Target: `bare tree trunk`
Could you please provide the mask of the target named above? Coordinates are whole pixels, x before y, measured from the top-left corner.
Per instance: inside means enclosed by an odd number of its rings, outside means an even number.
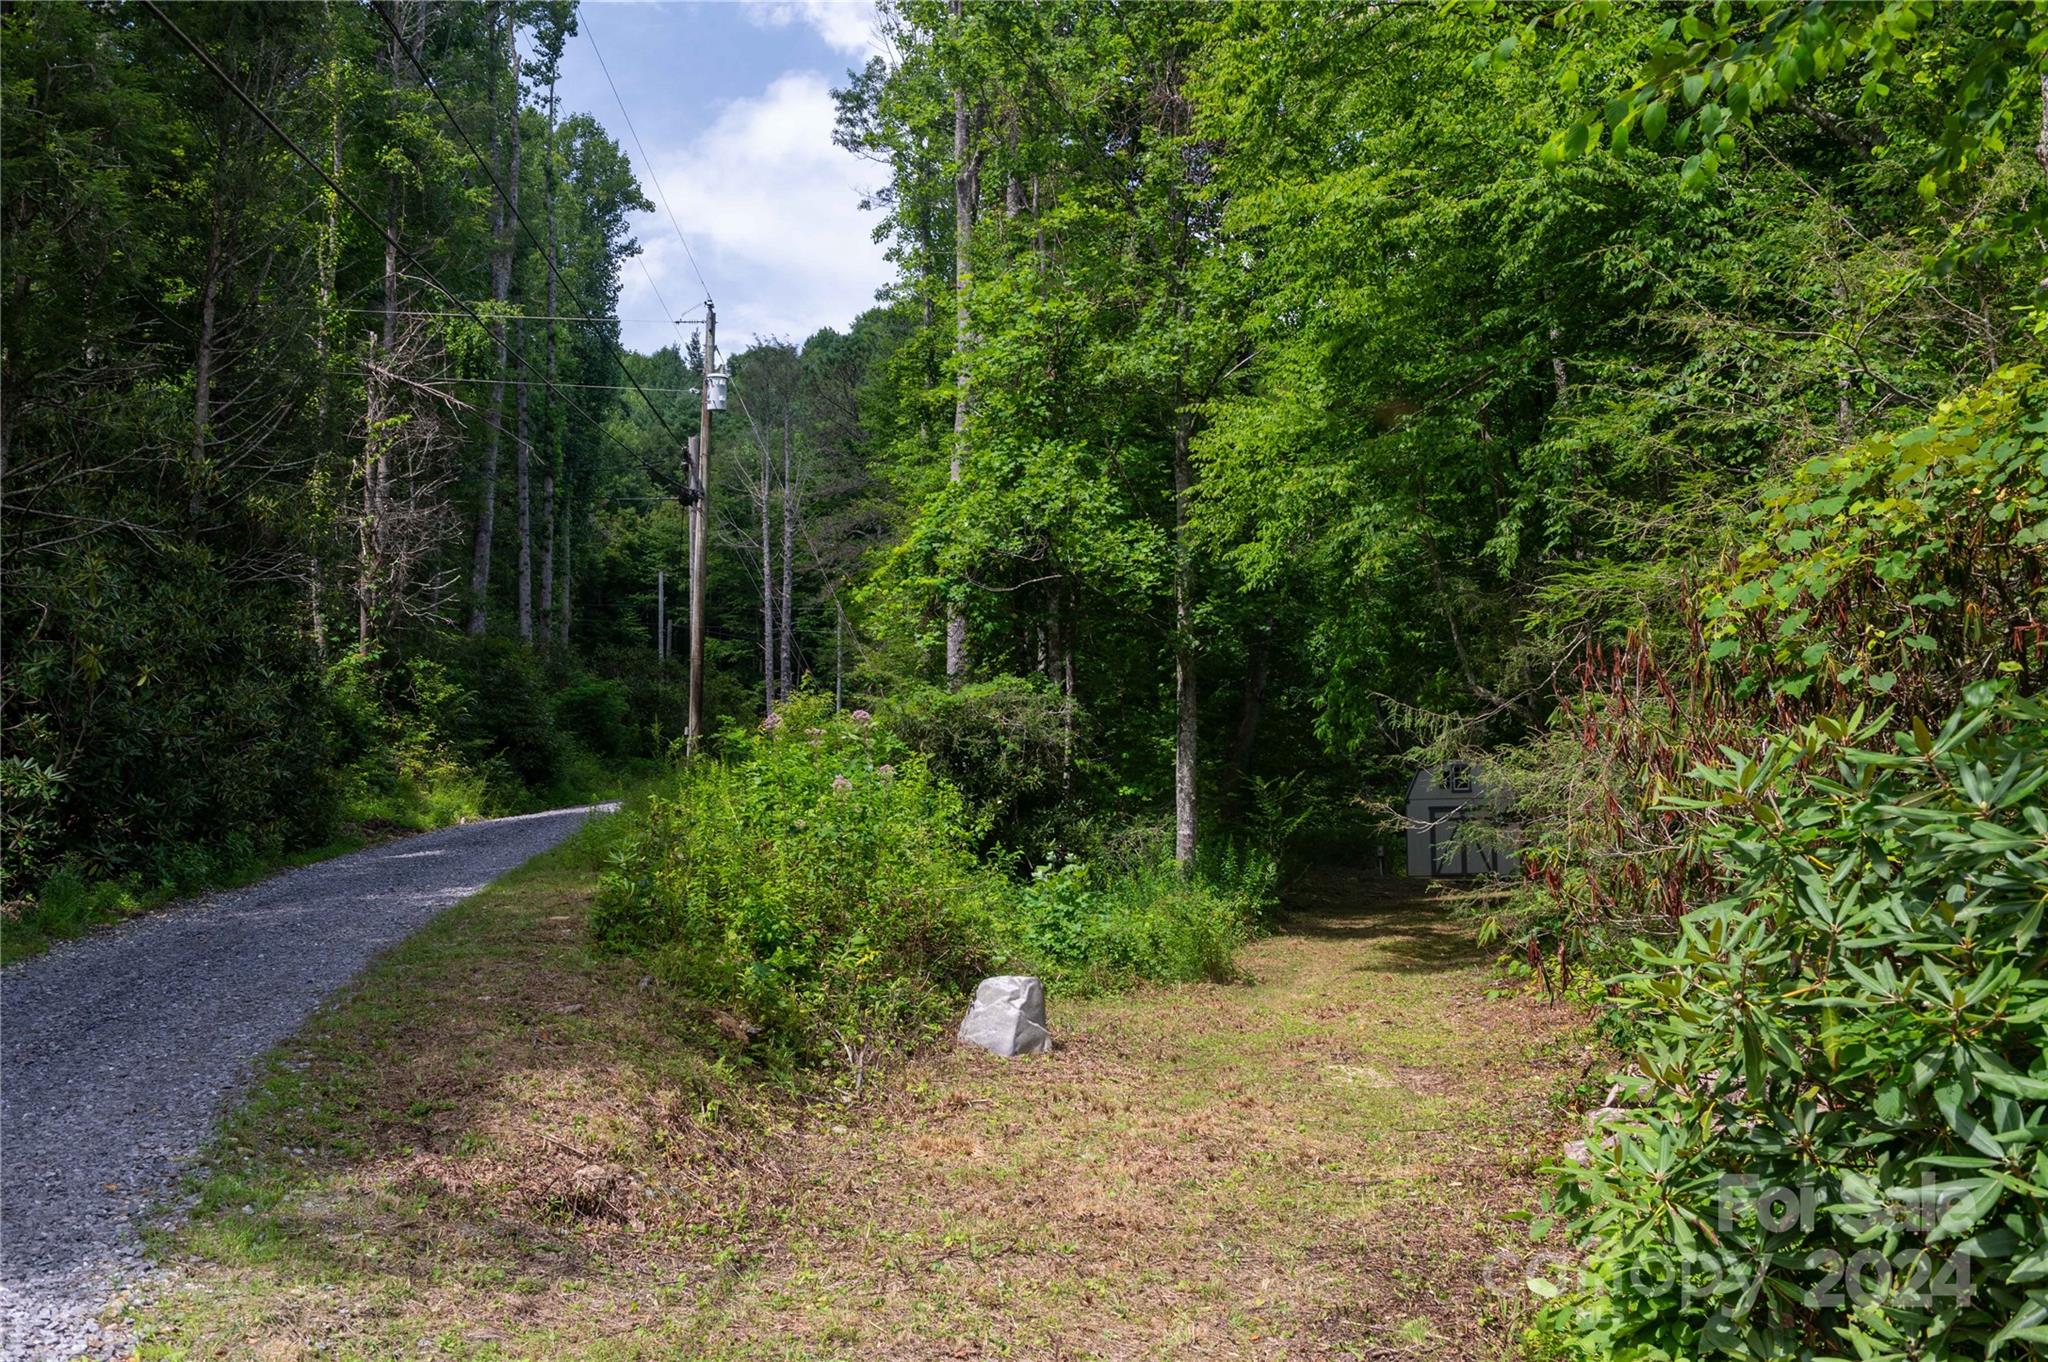
[[[1074,694],[1074,625],[1070,622],[1065,604],[1068,589],[1063,581],[1054,587],[1050,597],[1045,635],[1045,675],[1064,697],[1061,725],[1061,772],[1063,789],[1071,783],[1074,730],[1073,700]]]
[[[371,645],[378,567],[375,530],[377,506],[378,435],[381,424],[380,379],[371,367],[365,375],[365,429],[363,459],[362,508],[358,528],[359,553],[357,587],[358,649],[367,652]],[[377,332],[369,333],[367,350],[373,361],[378,353]]]
[[[558,111],[555,80],[551,79],[549,90],[549,111],[546,143],[543,150],[546,209],[546,374],[548,387],[544,390],[546,446],[543,457],[543,512],[544,530],[540,590],[540,637],[544,642],[552,637],[555,470],[561,455],[560,416],[555,399],[554,385],[558,375],[557,295],[556,176],[554,141]]]
[[[1187,532],[1188,500],[1193,481],[1187,418],[1176,413],[1174,441],[1175,536],[1176,540],[1175,593],[1175,689],[1176,699],[1175,774],[1175,861],[1184,870],[1191,869],[1196,851],[1197,825],[1197,760],[1198,712],[1192,618],[1192,565]]]
[[[366,411],[363,502],[364,523],[358,619],[360,648],[369,649],[378,614],[380,581],[385,567],[384,521],[388,494],[386,484],[390,471],[388,442],[383,431],[382,381],[373,372],[366,380]],[[395,364],[399,294],[397,241],[400,228],[403,186],[396,173],[387,176],[387,209],[383,280],[382,334],[373,334],[369,348],[372,363]],[[394,90],[400,87],[396,37],[388,51]]]
[[[2042,103],[2040,126],[2036,147],[2036,157],[2043,170],[2044,174],[2048,174],[2048,72],[2044,72],[2040,80],[2040,91]],[[2038,286],[2048,291],[2048,277],[2043,277]]]
[[[518,389],[516,401],[515,458],[517,559],[516,599],[519,637],[530,644],[533,636],[530,456],[529,387],[523,384]],[[514,322],[514,345],[523,348],[523,322]]]
[[[778,696],[777,680],[779,671],[776,643],[775,583],[773,574],[770,500],[773,468],[771,452],[757,427],[755,431],[761,459],[759,492],[763,647],[763,678],[766,713],[772,713]]]
[[[796,494],[792,472],[790,416],[785,408],[782,438],[782,473],[781,496],[782,530],[782,569],[778,655],[779,687],[785,697],[793,692],[795,667],[793,625],[793,569],[795,538]]]
[[[954,121],[955,191],[956,399],[949,481],[956,484],[962,479],[962,459],[968,412],[968,381],[964,358],[970,343],[968,297],[971,269],[971,245],[978,195],[978,164],[969,154],[970,119],[965,88],[954,89]],[[958,684],[967,669],[967,638],[965,614],[958,601],[949,601],[947,609],[945,670],[949,683]],[[962,0],[950,0],[955,26],[963,22]]]
[[[1069,622],[1063,629],[1059,682],[1064,702],[1062,720],[1062,790],[1071,788],[1073,774],[1076,733],[1076,675],[1077,627]]]
[[[325,193],[327,216],[318,251],[319,284],[319,313],[315,330],[316,361],[319,371],[316,427],[322,459],[332,452],[334,378],[330,332],[337,287],[338,260],[341,248],[339,196],[329,189]],[[324,536],[311,556],[309,594],[311,631],[317,655],[325,662],[328,653],[322,590],[325,554],[328,546]],[[330,57],[327,71],[330,103],[330,175],[340,183],[343,159],[343,129],[341,91],[341,65],[338,58]]]
[[[486,630],[495,518],[505,375],[509,361],[505,324],[495,317],[490,324],[495,354],[495,376],[488,401],[487,430],[472,558],[471,605],[467,632],[480,637]],[[490,262],[493,300],[502,306],[509,299],[514,248],[510,230],[514,215],[504,202],[496,201],[491,208],[493,247]],[[509,169],[503,185],[512,208],[516,208],[520,175],[520,143],[518,121],[519,61],[516,46],[516,21],[509,9],[505,10],[505,52],[512,79],[512,112],[509,131]],[[491,86],[494,105],[496,84],[494,74]],[[504,133],[493,140],[505,141]]]
[[[551,468],[544,468],[542,479],[542,542],[540,563],[538,636],[544,644],[553,638],[552,614],[554,583],[555,501],[555,475]]]
[[[2044,174],[2048,174],[2048,73],[2044,73],[2040,80],[2040,90],[2042,102],[2040,125],[2036,148],[2036,158],[2043,170]]]
[[[212,383],[216,357],[217,314],[224,247],[223,236],[224,228],[219,186],[215,186],[201,291],[200,321],[194,364],[194,406],[191,478],[191,511],[196,516],[203,507],[201,488],[213,416]]]

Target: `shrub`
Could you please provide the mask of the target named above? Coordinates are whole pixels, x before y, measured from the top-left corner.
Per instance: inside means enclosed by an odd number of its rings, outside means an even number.
[[[64,778],[62,772],[53,766],[17,757],[0,758],[0,903],[17,898],[36,878],[45,855],[59,840],[58,810]]]
[[[1068,702],[1039,677],[998,677],[953,688],[912,686],[890,700],[884,715],[889,728],[928,759],[932,769],[958,788],[985,819],[998,840],[1013,847],[1028,840],[1046,814],[1060,801],[1071,730]]]
[[[1702,611],[1710,657],[1729,666],[1737,693],[1769,692],[1777,704],[1840,705],[1875,693],[1906,712],[1932,716],[1949,711],[1966,683],[2004,671],[2020,673],[2023,689],[2038,688],[2044,680],[2041,619],[2048,602],[2048,377],[2032,364],[2003,367],[1982,385],[1946,399],[1927,422],[1902,432],[1877,434],[1849,448],[1812,460],[1775,485],[1764,487],[1738,556],[1703,592]]]
[[[1081,862],[1037,869],[1018,895],[1006,928],[1015,964],[1045,977],[1054,992],[1075,993],[1120,987],[1139,981],[1178,982],[1231,979],[1236,973],[1235,956],[1263,902],[1255,890],[1220,884],[1201,874],[1183,875],[1169,860],[1156,859],[1108,873]]]
[[[1979,683],[1937,734],[1916,720],[1889,752],[1865,747],[1878,725],[1820,719],[1781,737],[1758,760],[1738,755],[1698,774],[1706,796],[1686,805],[1718,812],[1703,841],[1733,892],[1684,918],[1676,940],[1638,946],[1639,969],[1615,983],[1630,1058],[1621,1105],[1596,1122],[1585,1152],[1562,1166],[1555,1197],[1575,1233],[1592,1243],[1582,1287],[1548,1307],[1541,1326],[1572,1356],[1593,1359],[1757,1358],[1966,1359],[2043,1357],[2048,1333],[2048,991],[2043,965],[2048,881],[2048,708]]]
[[[756,732],[726,734],[724,762],[701,760],[682,769],[667,792],[651,796],[646,814],[601,880],[591,924],[600,942],[643,956],[660,975],[699,1001],[738,1013],[772,1062],[787,1064],[840,1055],[854,1062],[928,1032],[947,1020],[994,954],[996,910],[1007,886],[974,860],[975,831],[959,793],[879,730],[862,710],[835,717],[826,701],[804,695],[787,703]]]

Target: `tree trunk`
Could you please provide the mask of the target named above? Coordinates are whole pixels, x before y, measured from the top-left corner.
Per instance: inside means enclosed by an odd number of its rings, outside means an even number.
[[[793,584],[796,496],[792,474],[790,418],[786,409],[783,422],[781,503],[782,523],[782,568],[778,654],[779,688],[784,697],[794,692]]]
[[[521,383],[516,397],[515,460],[517,558],[516,600],[519,638],[530,644],[533,636],[530,456],[529,387]],[[514,322],[514,346],[523,348],[523,322]]]
[[[1187,530],[1188,500],[1193,481],[1187,418],[1176,413],[1174,437],[1175,536],[1176,540],[1175,593],[1175,668],[1176,724],[1174,773],[1175,837],[1175,861],[1184,871],[1191,868],[1196,853],[1198,704],[1192,622],[1192,569]]]
[[[561,416],[555,400],[555,384],[558,374],[557,292],[556,175],[554,140],[558,110],[555,79],[549,85],[549,112],[546,143],[543,149],[546,210],[546,387],[544,391],[543,513],[544,527],[540,590],[540,637],[544,643],[552,636],[555,471],[561,456]]]
[[[379,592],[385,564],[384,531],[389,465],[388,442],[381,428],[384,418],[381,381],[373,374],[366,379],[366,412],[362,578],[359,588],[359,647],[369,649],[380,603]],[[387,175],[387,209],[383,280],[383,308],[381,336],[373,334],[369,350],[372,359],[392,364],[396,347],[399,293],[397,243],[400,227],[403,186],[398,175]],[[399,88],[398,56],[395,37],[389,52],[394,89]]]
[[[470,635],[479,637],[486,631],[495,517],[505,375],[509,361],[505,322],[494,317],[490,326],[495,352],[495,375],[489,396],[485,451],[481,475],[478,515],[472,553]],[[514,216],[503,201],[493,201],[490,218],[493,242],[490,264],[493,300],[501,306],[509,300],[514,244],[510,231]],[[516,208],[520,175],[520,142],[518,124],[518,94],[519,64],[515,42],[516,22],[508,8],[505,19],[506,61],[512,77],[512,114],[509,132],[509,171],[503,182],[506,196]],[[493,75],[491,94],[495,105],[496,80]],[[496,140],[503,144],[507,137],[501,133]]]
[[[968,407],[968,379],[964,359],[970,343],[968,297],[971,268],[971,245],[978,194],[978,164],[969,154],[970,122],[966,91],[957,87],[954,94],[955,219],[955,293],[956,309],[955,364],[956,398],[949,481],[957,485],[961,480]],[[949,683],[958,685],[967,669],[967,639],[965,613],[958,600],[949,600],[947,608],[945,669]],[[963,24],[963,0],[950,0],[955,26]]]
[[[557,635],[559,643],[566,647],[570,638],[573,592],[573,541],[572,532],[574,519],[568,508],[573,505],[569,490],[569,483],[564,482],[564,510],[562,514],[562,544],[559,583],[559,598],[556,614]]]
[[[775,583],[773,574],[771,516],[770,504],[773,465],[771,452],[764,439],[759,439],[758,427],[756,433],[761,458],[759,491],[763,652],[764,713],[772,713],[778,696],[777,680],[779,671],[776,649],[776,632]]]
[[[553,638],[553,615],[555,524],[555,476],[552,468],[544,467],[542,478],[542,542],[540,562],[538,637],[544,644]]]
[[[315,430],[323,461],[335,448],[333,421],[335,378],[330,331],[334,315],[341,237],[339,195],[327,189],[325,225],[318,251],[318,285],[319,313],[315,330],[316,363],[319,371]],[[325,662],[328,653],[322,589],[325,553],[330,544],[322,537],[311,554],[309,596],[312,635],[317,655]],[[343,129],[341,87],[341,60],[330,52],[327,75],[330,104],[330,173],[338,184],[341,180],[343,161]]]
[[[2044,73],[2039,80],[2042,106],[2039,131],[2036,147],[2036,159],[2043,169],[2044,175],[2048,175],[2048,73]]]
[[[194,364],[194,405],[191,480],[191,510],[195,517],[203,507],[201,492],[213,414],[212,385],[216,357],[217,311],[224,251],[222,209],[216,184],[201,290],[200,322]]]
[[[358,528],[359,554],[357,593],[359,650],[367,652],[371,646],[376,605],[376,585],[380,569],[376,529],[379,498],[378,473],[382,458],[379,448],[379,433],[382,422],[381,395],[382,381],[375,372],[365,367],[365,425],[363,459],[362,510]],[[377,332],[369,333],[367,352],[373,362],[379,351]]]

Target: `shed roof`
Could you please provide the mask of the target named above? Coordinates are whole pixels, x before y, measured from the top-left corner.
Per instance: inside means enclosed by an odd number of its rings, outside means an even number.
[[[1473,800],[1484,794],[1477,771],[1470,762],[1453,761],[1419,770],[1413,778],[1407,792],[1407,800]]]

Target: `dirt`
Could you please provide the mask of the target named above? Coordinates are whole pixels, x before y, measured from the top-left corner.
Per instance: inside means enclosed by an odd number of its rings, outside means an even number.
[[[146,1320],[147,1357],[348,1356],[808,1358],[1509,1358],[1527,1308],[1519,1270],[1540,1160],[1563,1138],[1552,1100],[1584,1064],[1584,1038],[1572,1013],[1504,990],[1466,930],[1395,882],[1324,872],[1293,899],[1294,913],[1245,953],[1246,980],[1050,1004],[1056,1052],[1019,1061],[942,1047],[867,1080],[859,1096],[781,1093],[740,1067],[714,1018],[692,1016],[625,962],[591,956],[579,933],[587,877],[528,873],[452,912],[280,1057],[271,1088],[236,1122],[193,1226],[168,1248],[179,1282]]]

